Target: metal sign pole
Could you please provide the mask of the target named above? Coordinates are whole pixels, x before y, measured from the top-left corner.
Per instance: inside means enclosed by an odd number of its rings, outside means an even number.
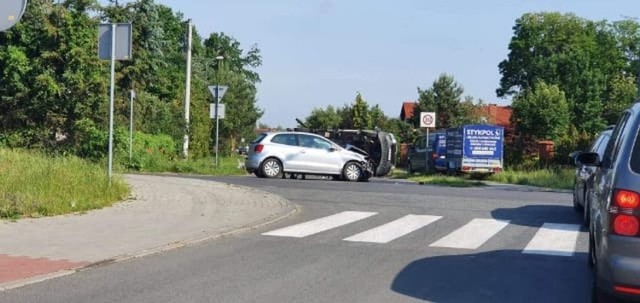
[[[425,153],[425,173],[429,173],[429,162],[430,158],[429,147],[429,127],[426,128]]]
[[[130,92],[130,126],[129,133],[130,131],[129,146],[129,161],[131,164],[132,158],[132,154],[133,134],[133,105],[135,93],[132,89]]]
[[[216,126],[215,147],[215,166],[218,167],[218,161],[219,145],[218,147],[219,141],[219,115],[218,111],[219,101],[219,87],[218,83],[216,83],[215,96],[215,112]]]
[[[114,102],[115,80],[115,64],[116,42],[116,25],[114,22],[111,26],[111,71],[110,80],[111,84],[110,91],[109,118],[109,131],[108,172],[109,183],[111,184],[113,159],[113,126]]]

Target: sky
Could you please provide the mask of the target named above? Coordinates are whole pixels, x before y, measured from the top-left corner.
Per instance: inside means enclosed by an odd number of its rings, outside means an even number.
[[[403,101],[415,101],[418,97],[418,87],[427,90],[442,72],[451,75],[464,89],[464,95],[483,99],[485,103],[508,105],[511,100],[499,98],[494,94],[500,79],[498,64],[507,58],[509,41],[513,35],[515,20],[528,12],[550,11],[575,14],[586,19],[615,21],[640,15],[640,1],[634,0],[450,0],[446,1],[418,0],[158,0],[156,1],[184,14],[185,19],[192,19],[198,33],[205,38],[212,32],[222,32],[235,38],[246,51],[254,44],[261,50],[263,65],[256,69],[262,80],[258,85],[257,106],[265,111],[259,122],[271,126],[296,127],[295,118],[305,119],[314,108],[339,107],[352,103],[359,91],[370,106],[378,104],[388,117],[399,117]]]

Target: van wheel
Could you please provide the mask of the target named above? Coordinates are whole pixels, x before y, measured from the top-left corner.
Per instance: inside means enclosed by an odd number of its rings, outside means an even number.
[[[276,178],[281,177],[283,172],[282,167],[280,161],[274,158],[269,158],[265,160],[264,160],[260,168],[261,175],[268,178]]]
[[[359,181],[363,175],[363,171],[361,166],[355,162],[349,162],[344,166],[343,170],[342,175],[345,180],[355,182],[355,181]]]

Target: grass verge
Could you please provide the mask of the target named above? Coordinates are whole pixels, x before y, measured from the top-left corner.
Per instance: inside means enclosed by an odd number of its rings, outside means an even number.
[[[527,185],[547,188],[564,189],[572,189],[574,185],[574,169],[568,168],[559,168],[557,169],[545,169],[529,171],[504,171],[498,174],[493,175],[488,178],[488,180],[496,182],[514,184]]]
[[[215,159],[214,157],[195,159],[183,160],[185,159],[175,159],[171,160],[163,158],[157,159],[142,169],[132,170],[132,172],[161,172],[186,173],[206,175],[241,175],[246,174],[246,171],[240,167],[240,163],[244,163],[245,159],[243,156],[235,155],[230,156],[224,156],[218,157],[218,164],[216,167]],[[118,170],[126,171],[126,167]]]
[[[502,183],[525,185],[548,188],[561,189],[573,189],[574,170],[569,168],[559,168],[557,169],[546,169],[526,171],[505,171],[490,176],[485,180]],[[486,184],[482,181],[474,180],[467,176],[452,177],[440,175],[408,174],[403,170],[397,169],[392,172],[391,178],[401,179],[405,179],[423,184],[434,184],[461,187],[481,186]]]
[[[110,187],[105,168],[78,158],[69,156],[59,157],[51,157],[31,151],[12,150],[0,148],[0,218],[16,219],[26,217],[36,217],[57,215],[100,208],[111,205],[115,202],[125,199],[130,193],[129,187],[120,176],[114,176]]]
[[[431,175],[409,174],[405,171],[396,169],[392,173],[391,178],[401,179],[405,179],[416,182],[420,184],[445,185],[453,187],[466,187],[483,186],[486,184],[484,182],[476,180],[472,180],[468,178],[439,175]]]

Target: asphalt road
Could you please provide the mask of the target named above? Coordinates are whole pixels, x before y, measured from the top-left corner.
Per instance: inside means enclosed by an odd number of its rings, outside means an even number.
[[[139,259],[90,269],[76,274],[0,293],[1,302],[274,302],[588,302],[591,279],[586,263],[587,233],[579,228],[580,218],[571,208],[571,195],[567,193],[544,192],[518,187],[506,186],[463,188],[424,186],[375,178],[369,183],[353,183],[324,180],[275,180],[250,177],[227,177],[213,180],[255,187],[281,195],[300,206],[297,214],[277,224],[230,237]]]

